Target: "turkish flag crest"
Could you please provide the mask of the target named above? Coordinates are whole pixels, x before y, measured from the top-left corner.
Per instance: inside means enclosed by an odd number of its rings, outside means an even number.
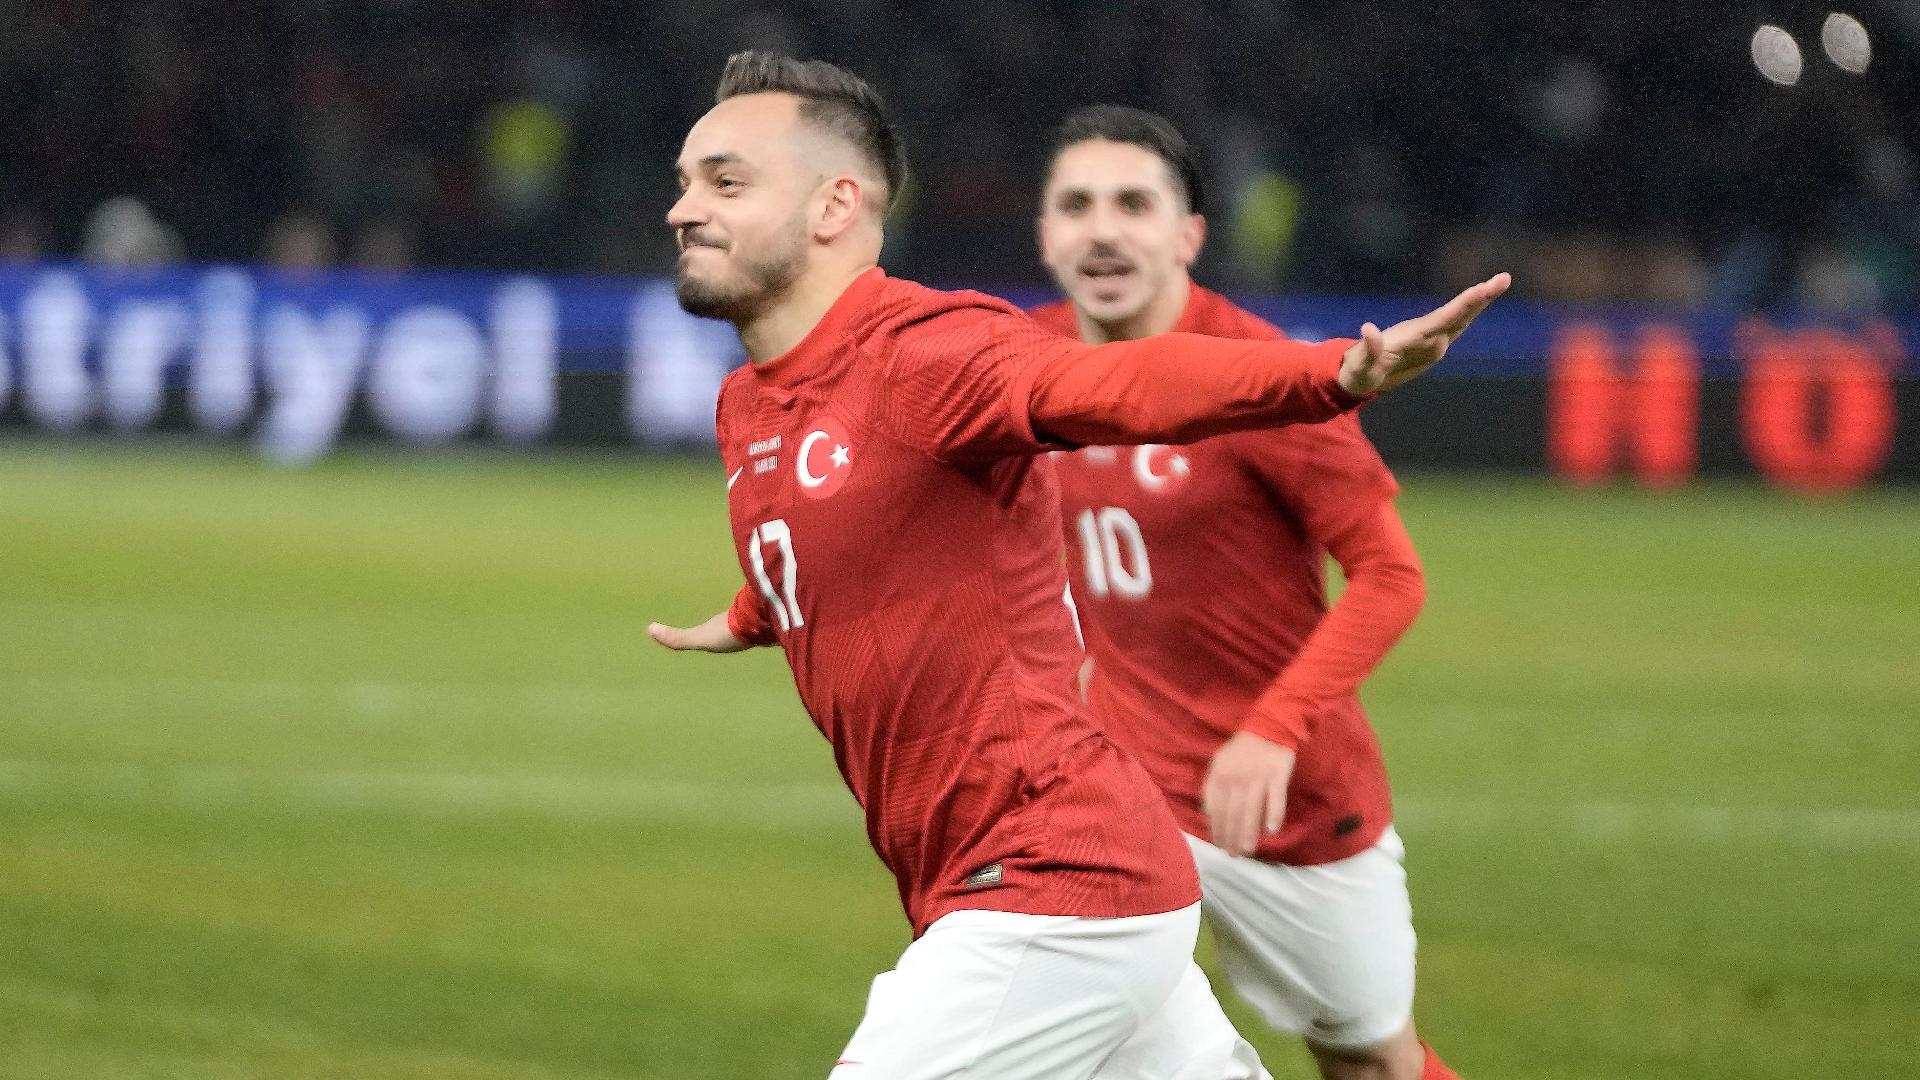
[[[1157,444],[1148,444],[1135,447],[1132,463],[1134,475],[1143,490],[1152,493],[1164,493],[1185,484],[1192,472],[1191,463],[1181,448]]]
[[[833,419],[822,417],[802,438],[794,456],[796,476],[802,494],[812,499],[822,499],[831,496],[843,485],[851,471],[855,452],[841,425]]]

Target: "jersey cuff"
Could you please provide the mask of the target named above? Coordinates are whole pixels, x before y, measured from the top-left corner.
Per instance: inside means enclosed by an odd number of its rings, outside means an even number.
[[[770,646],[778,642],[777,634],[768,626],[763,623],[746,621],[743,617],[743,613],[737,608],[730,608],[727,614],[727,623],[729,631],[736,639],[749,646],[758,647]]]
[[[1308,719],[1309,708],[1303,703],[1293,699],[1285,699],[1278,701],[1256,700],[1242,725],[1242,729],[1275,744],[1298,751],[1308,740],[1310,735]]]
[[[1361,395],[1354,395],[1345,390],[1338,380],[1339,371],[1344,362],[1345,351],[1355,342],[1350,339],[1334,339],[1322,345],[1339,345],[1340,351],[1334,356],[1334,369],[1326,388],[1326,393],[1330,401],[1336,405],[1341,412],[1349,412],[1371,401],[1379,396],[1377,392]]]

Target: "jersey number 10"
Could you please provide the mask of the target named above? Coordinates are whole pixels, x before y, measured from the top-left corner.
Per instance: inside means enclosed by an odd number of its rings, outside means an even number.
[[[1085,560],[1085,570],[1088,592],[1092,597],[1103,598],[1111,594],[1127,599],[1138,600],[1148,595],[1152,585],[1151,571],[1143,535],[1137,522],[1125,508],[1107,507],[1099,510],[1088,509],[1081,512],[1076,519]]]

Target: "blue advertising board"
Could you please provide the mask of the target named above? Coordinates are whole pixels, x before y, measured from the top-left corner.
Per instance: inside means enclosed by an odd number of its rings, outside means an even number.
[[[344,432],[426,445],[469,440],[589,442],[671,447],[711,445],[713,401],[721,376],[743,358],[729,326],[684,315],[667,280],[459,273],[286,275],[231,265],[132,271],[43,264],[0,269],[0,425],[59,433],[185,430],[252,439],[275,458],[300,462],[326,452]],[[1397,465],[1548,467],[1591,477],[1613,470],[1661,472],[1635,457],[1666,460],[1665,468],[1804,468],[1823,455],[1844,457],[1855,483],[1887,476],[1920,477],[1912,446],[1916,390],[1911,354],[1920,341],[1920,316],[1845,319],[1549,305],[1509,299],[1489,310],[1428,380],[1371,408],[1367,427]],[[1295,337],[1311,340],[1352,334],[1366,320],[1385,325],[1427,309],[1419,299],[1253,298],[1242,302]],[[1020,304],[1051,299],[1031,289],[1004,293]],[[1446,432],[1479,431],[1469,454]]]

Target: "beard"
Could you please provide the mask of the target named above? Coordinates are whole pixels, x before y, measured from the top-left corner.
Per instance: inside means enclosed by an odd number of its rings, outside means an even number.
[[[803,219],[797,214],[789,227],[776,236],[768,251],[752,258],[735,252],[732,264],[713,277],[694,277],[683,260],[676,276],[676,297],[683,310],[698,317],[718,319],[740,324],[758,316],[782,296],[803,272],[807,256]]]

